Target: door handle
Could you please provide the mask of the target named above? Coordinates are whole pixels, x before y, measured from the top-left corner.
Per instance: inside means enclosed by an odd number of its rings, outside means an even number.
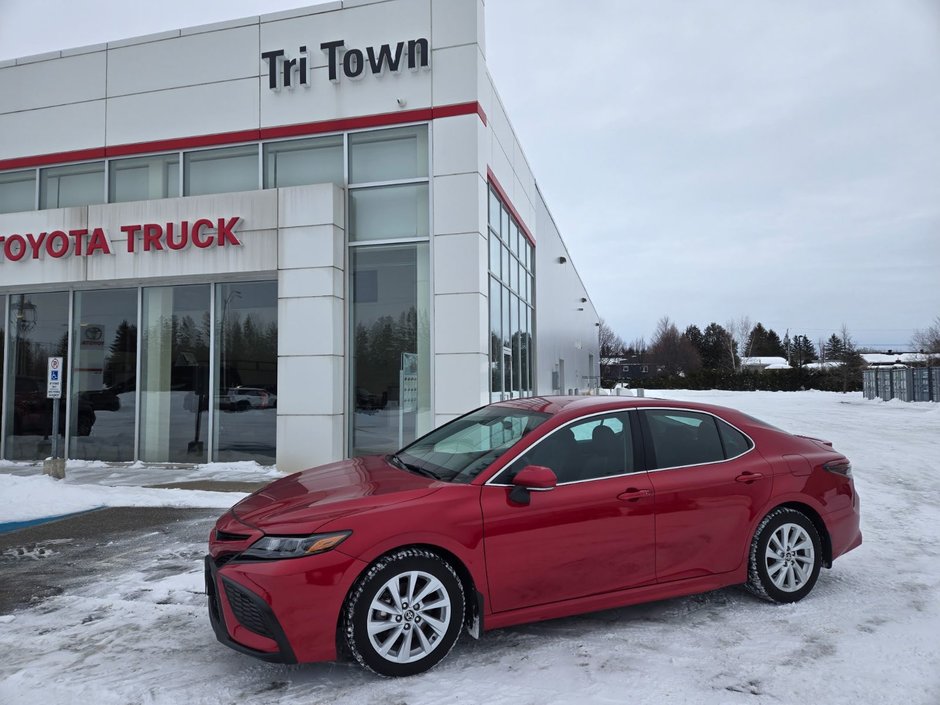
[[[649,489],[641,489],[633,487],[628,488],[622,493],[618,495],[618,499],[626,501],[635,502],[643,498],[652,496],[653,492]]]
[[[754,481],[762,478],[764,474],[747,471],[744,471],[734,479],[738,482],[750,484]]]

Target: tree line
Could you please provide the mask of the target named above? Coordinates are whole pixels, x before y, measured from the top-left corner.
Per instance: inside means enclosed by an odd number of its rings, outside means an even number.
[[[721,324],[713,321],[703,328],[693,323],[681,331],[669,317],[661,317],[649,345],[643,337],[626,344],[603,320],[600,327],[600,356],[602,368],[602,386],[613,386],[618,377],[617,367],[623,361],[644,364],[656,373],[644,379],[644,385],[664,387],[742,389],[791,389],[810,388],[847,391],[861,389],[861,370],[865,363],[846,325],[816,345],[808,335],[785,332],[783,336],[759,322],[753,325],[749,317],[743,316]],[[748,359],[775,357],[787,362],[778,369],[763,370],[761,366],[747,365]],[[834,364],[808,366],[816,361]],[[940,318],[936,326],[940,334]]]

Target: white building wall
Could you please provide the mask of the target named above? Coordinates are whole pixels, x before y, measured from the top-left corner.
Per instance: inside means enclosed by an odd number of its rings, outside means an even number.
[[[569,260],[565,268],[549,266],[564,247],[538,192],[532,173],[485,65],[484,1],[480,0],[347,0],[0,63],[0,160],[76,151],[75,159],[99,159],[131,152],[166,151],[257,139],[264,136],[304,136],[290,129],[315,123],[330,131],[332,122],[378,115],[425,122],[431,108],[431,206],[432,374],[434,423],[438,424],[489,401],[487,200],[489,174],[496,178],[536,244],[537,392],[550,394],[552,361],[566,360],[566,387],[577,387],[585,374],[593,338],[580,329],[580,318],[597,318],[589,301],[577,317],[565,307],[587,296]],[[340,458],[346,451],[344,407],[348,378],[346,340],[346,271],[345,196],[318,192],[324,203],[303,215],[289,189],[281,192],[255,192],[0,216],[0,233],[52,229],[60,221],[84,227],[96,218],[127,219],[136,207],[147,221],[171,220],[189,208],[235,208],[251,213],[239,233],[251,234],[241,252],[187,252],[185,258],[124,256],[92,260],[82,258],[45,261],[43,268],[0,266],[0,287],[53,287],[146,281],[151,278],[223,276],[249,272],[278,272],[284,380],[279,406],[278,449],[287,465]],[[329,82],[322,42],[343,39],[349,49],[423,38],[431,40],[431,67]],[[308,84],[270,90],[263,51],[283,49],[295,59],[304,44],[311,70]],[[302,342],[292,326],[310,315],[329,332],[321,340]],[[311,370],[313,382],[302,392],[287,382],[301,368]],[[480,113],[448,116],[447,106],[479,103]],[[333,130],[375,125],[347,122]]]
[[[576,270],[552,217],[538,191],[537,220],[539,227],[539,244],[536,250],[536,332],[538,339],[536,359],[537,389],[539,394],[566,393],[570,390],[578,389],[583,392],[592,384],[597,385],[599,375],[598,330],[599,317]],[[553,386],[553,372],[558,373],[558,387]]]

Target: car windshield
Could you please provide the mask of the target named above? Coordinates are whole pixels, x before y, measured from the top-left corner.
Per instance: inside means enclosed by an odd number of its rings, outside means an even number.
[[[482,408],[444,425],[414,442],[391,457],[395,463],[415,472],[453,483],[469,483],[496,459],[524,436],[549,418],[550,414],[505,406],[494,405]]]

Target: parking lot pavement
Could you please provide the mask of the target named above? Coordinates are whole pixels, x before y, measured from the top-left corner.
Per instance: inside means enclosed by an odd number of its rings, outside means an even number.
[[[213,509],[132,508],[102,509],[0,535],[0,614],[8,614],[18,609],[33,606],[45,599],[94,580],[99,581],[110,572],[122,571],[138,567],[142,557],[156,553],[171,538],[178,543],[205,546],[211,526],[223,510]]]

